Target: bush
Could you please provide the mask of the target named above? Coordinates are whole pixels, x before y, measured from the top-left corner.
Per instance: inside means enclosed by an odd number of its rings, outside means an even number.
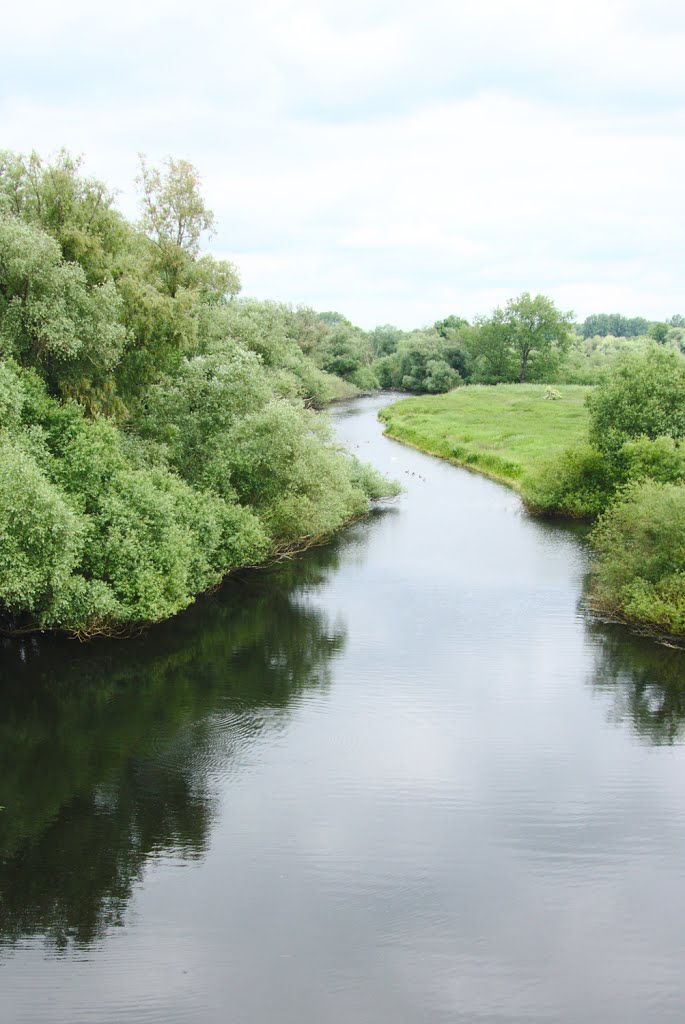
[[[623,618],[668,634],[685,635],[685,486],[655,481],[634,481],[625,488],[617,502],[604,514],[593,532],[592,540],[597,556],[593,572],[593,596],[598,606]]]
[[[587,400],[590,411],[590,440],[610,458],[614,458],[626,441],[642,436],[653,439],[663,435],[677,440],[685,436],[685,359],[676,351],[666,351],[655,346],[645,354],[630,356],[623,361],[612,374],[601,382]]]
[[[49,480],[31,454],[16,447],[14,441],[6,440],[0,446],[0,603],[16,618],[29,614],[39,621],[44,622],[55,599],[61,600],[72,572],[79,562],[85,542],[87,523],[71,506],[65,494]]]
[[[193,166],[168,160],[169,176],[142,167],[146,234],[112,209],[113,197],[101,183],[79,178],[78,163],[62,152],[51,165],[0,152],[0,618],[8,629],[64,627],[82,636],[162,619],[175,613],[234,568],[259,562],[283,547],[298,547],[368,510],[368,498],[392,491],[333,445],[327,427],[305,408],[377,387],[367,336],[337,314],[320,315],[276,303],[234,301],[239,284],[234,267],[199,254],[198,237],[212,219],[197,192]],[[172,186],[183,205],[171,232],[166,211]],[[342,380],[325,372],[329,364],[351,379]]]
[[[567,449],[559,456],[545,463],[536,472],[528,474],[523,483],[524,500],[530,511],[539,514],[567,516],[580,519],[593,519],[606,508],[610,501],[616,486],[615,474],[600,451],[588,443],[576,448]]]
[[[621,449],[617,460],[625,481],[648,478],[664,483],[676,483],[685,480],[685,448],[670,436],[660,436],[653,439],[646,437],[640,437],[625,443]]]

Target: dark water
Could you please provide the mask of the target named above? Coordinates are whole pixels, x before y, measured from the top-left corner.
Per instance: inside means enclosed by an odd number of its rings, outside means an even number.
[[[363,400],[336,411],[338,431],[362,456],[407,484],[403,498],[326,547],[272,570],[245,576],[143,639],[81,648],[72,643],[6,644],[0,683],[0,933],[0,1018],[3,1022],[225,1022],[307,1024],[350,1022],[681,1022],[685,1016],[685,655],[642,642],[618,628],[593,624],[581,608],[586,556],[574,533],[526,520],[515,496],[498,486],[383,439],[374,418],[379,400]]]

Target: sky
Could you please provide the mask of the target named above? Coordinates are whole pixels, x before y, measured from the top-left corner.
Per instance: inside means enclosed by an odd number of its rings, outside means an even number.
[[[545,294],[581,319],[597,311],[661,319],[685,310],[685,5],[667,0],[579,0],[564,6],[545,0],[344,0],[254,0],[247,2],[124,0],[104,7],[85,0],[34,0],[4,9],[0,43],[0,148],[49,155],[61,147],[84,157],[84,173],[104,179],[119,192],[119,206],[129,217],[137,217],[136,175],[141,151],[153,165],[170,156],[189,160],[200,170],[205,198],[218,223],[207,249],[238,264],[244,295],[337,310],[365,329],[386,322],[413,329],[454,313],[468,318],[487,313],[523,291]]]

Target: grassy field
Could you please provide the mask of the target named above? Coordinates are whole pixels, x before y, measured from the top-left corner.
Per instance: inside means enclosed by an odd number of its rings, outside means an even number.
[[[545,400],[545,385],[511,385],[463,387],[444,395],[405,399],[382,410],[380,414],[389,436],[457,464],[478,471],[523,493],[526,474],[542,461],[585,438],[588,420],[585,398],[590,388],[583,386],[559,386],[561,400]]]

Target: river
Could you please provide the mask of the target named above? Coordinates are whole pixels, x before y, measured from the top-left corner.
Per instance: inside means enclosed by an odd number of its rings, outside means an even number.
[[[685,1013],[685,656],[592,621],[582,605],[588,556],[575,532],[528,519],[513,492],[384,438],[375,414],[386,398],[361,399],[335,408],[337,434],[354,452],[406,485],[404,494],[325,546],[268,570],[242,574],[174,620],[134,640],[88,644],[46,640],[4,643],[0,684],[0,994],[3,1024],[176,1024],[444,1024],[512,1022],[681,1022]]]

